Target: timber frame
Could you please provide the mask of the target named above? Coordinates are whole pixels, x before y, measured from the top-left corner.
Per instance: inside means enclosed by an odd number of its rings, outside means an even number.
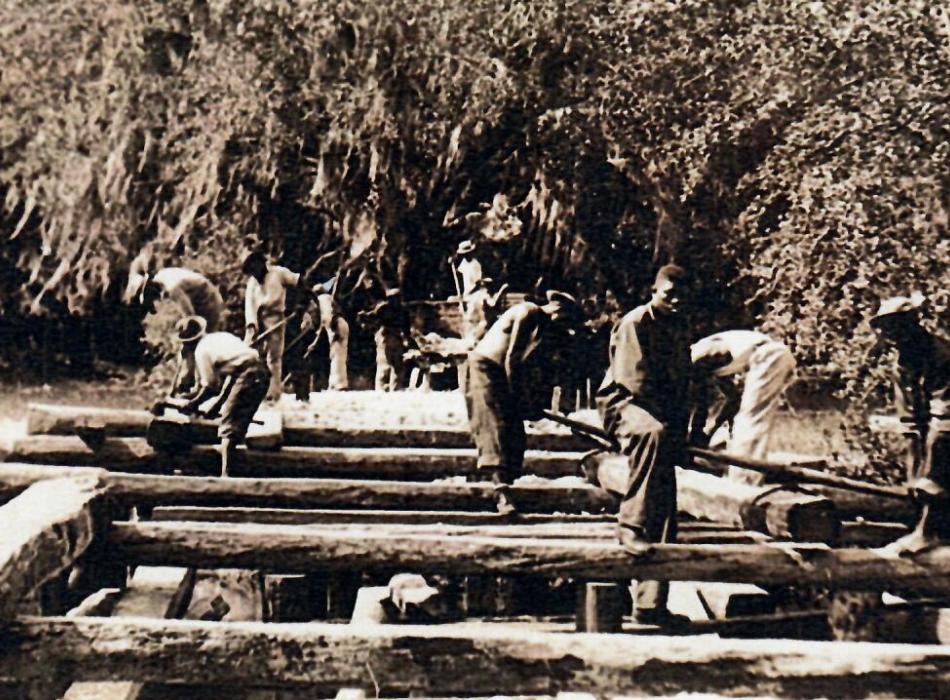
[[[149,682],[297,688],[328,698],[341,688],[441,697],[466,694],[555,695],[560,692],[607,694],[663,694],[686,691],[791,696],[865,697],[880,694],[934,698],[950,694],[950,647],[901,644],[722,639],[536,631],[501,625],[383,625],[368,627],[322,623],[233,623],[99,616],[111,596],[101,594],[71,616],[39,616],[23,603],[45,585],[83,567],[90,550],[127,566],[171,567],[170,590],[180,596],[178,577],[193,567],[247,567],[273,572],[395,570],[522,575],[568,574],[598,581],[634,578],[817,583],[863,588],[897,585],[947,595],[950,551],[934,550],[915,559],[888,557],[879,551],[783,543],[655,545],[632,557],[611,541],[603,516],[572,516],[576,536],[556,535],[557,523],[543,516],[492,537],[489,514],[455,526],[436,523],[394,526],[392,512],[375,528],[370,510],[361,523],[353,510],[336,521],[323,509],[307,524],[122,520],[129,505],[185,502],[180,477],[149,477],[147,492],[133,479],[103,471],[26,468],[0,467],[0,484],[15,497],[0,508],[0,531],[6,533],[0,553],[0,624],[4,626],[0,658],[0,678],[23,697],[75,697],[77,686],[111,689]],[[215,499],[241,508],[259,502],[240,479],[218,480]],[[162,610],[148,616],[158,619],[174,613]]]

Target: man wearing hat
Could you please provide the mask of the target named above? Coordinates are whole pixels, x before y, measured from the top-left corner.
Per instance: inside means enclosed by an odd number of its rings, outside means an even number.
[[[255,338],[273,329],[260,343],[259,350],[264,352],[268,368],[271,374],[270,386],[267,393],[267,400],[275,401],[280,398],[282,391],[282,365],[285,341],[286,301],[287,289],[301,283],[301,275],[279,265],[269,265],[263,251],[256,250],[246,254],[241,267],[248,276],[245,298],[245,342],[252,344]]]
[[[713,334],[694,343],[690,349],[695,391],[691,433],[692,442],[708,444],[720,426],[732,424],[726,450],[730,454],[756,459],[767,459],[771,431],[782,395],[793,377],[796,363],[789,349],[782,343],[762,333],[749,330],[730,330]],[[732,466],[728,472],[732,479],[754,484],[763,483],[763,474]],[[706,427],[712,395],[717,389],[724,399],[718,405],[710,427]],[[741,396],[733,380],[742,375]]]
[[[208,417],[220,416],[218,435],[221,441],[221,475],[227,477],[236,447],[244,440],[249,425],[265,396],[270,379],[270,374],[258,354],[237,336],[226,332],[207,333],[204,318],[192,316],[179,321],[176,327],[177,336],[182,346],[182,356],[191,361],[195,369],[195,390],[187,396],[182,412],[195,414],[204,402],[216,396],[216,400],[204,414]]]
[[[499,512],[507,514],[516,510],[506,486],[521,474],[526,438],[523,420],[538,420],[550,403],[555,378],[551,370],[552,358],[567,343],[569,331],[583,318],[580,308],[572,295],[557,291],[548,291],[546,304],[540,306],[531,302],[522,302],[504,312],[469,353],[467,360],[468,378],[465,393],[472,437],[477,449],[476,481],[492,481],[496,486],[496,499]]]
[[[622,545],[636,552],[644,543],[675,542],[677,528],[675,467],[687,461],[686,443],[689,419],[690,353],[690,325],[682,307],[686,287],[685,270],[671,263],[658,270],[651,300],[626,314],[612,329],[609,347],[609,367],[596,396],[596,403],[605,428],[618,442],[624,454],[629,455],[629,471],[625,492],[618,513],[618,533]],[[666,582],[639,581],[637,588],[637,619],[643,623],[658,624],[672,619],[666,607],[669,589]]]
[[[202,274],[183,267],[167,267],[153,273],[149,271],[146,261],[142,258],[137,258],[132,264],[124,297],[126,304],[137,300],[148,313],[154,310],[156,302],[163,297],[174,301],[181,309],[185,316],[196,315],[205,319],[209,332],[217,331],[222,327],[225,315],[225,305],[222,297],[215,285]]]
[[[477,247],[474,241],[470,240],[465,240],[459,246],[456,253],[456,268],[463,279],[460,292],[463,298],[467,297],[474,290],[477,283],[483,276],[482,266],[478,259],[474,257]]]
[[[922,294],[885,299],[870,324],[878,333],[881,341],[894,346],[898,352],[894,378],[897,409],[903,420],[915,427],[917,443],[914,450],[915,456],[908,464],[908,481],[922,503],[921,516],[914,530],[889,546],[897,552],[916,552],[950,538],[950,430],[950,340],[931,333],[920,324],[920,311],[925,301]]]

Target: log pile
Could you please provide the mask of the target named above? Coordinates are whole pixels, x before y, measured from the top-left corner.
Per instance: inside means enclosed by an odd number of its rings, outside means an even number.
[[[496,515],[491,486],[457,479],[472,467],[466,436],[457,430],[361,431],[346,436],[286,417],[283,449],[272,452],[246,450],[238,477],[222,479],[213,475],[212,424],[188,426],[190,449],[173,459],[145,444],[148,413],[129,411],[87,411],[38,405],[29,412],[33,435],[9,445],[0,472],[0,527],[17,534],[0,543],[0,687],[23,697],[138,697],[146,684],[215,685],[225,694],[279,688],[302,697],[377,695],[428,697],[592,693],[596,695],[707,693],[793,697],[942,696],[950,694],[950,656],[943,647],[909,643],[950,641],[943,600],[950,598],[950,547],[901,558],[871,548],[902,533],[914,510],[906,503],[873,491],[846,497],[829,485],[808,489],[742,486],[706,474],[678,470],[682,528],[678,542],[625,551],[616,543],[613,512],[625,477],[625,459],[594,459],[594,484],[556,477],[576,474],[583,443],[573,435],[532,433],[531,477],[513,486],[513,496],[523,512],[513,519]],[[519,617],[503,606],[502,617],[425,625],[342,625],[311,621],[315,617],[349,620],[354,600],[400,571],[426,575],[428,581],[455,582],[497,597],[529,581],[536,592],[556,579],[576,582],[577,617],[561,612]],[[897,593],[932,598],[870,609],[877,635],[902,644],[726,639],[727,635],[786,635],[806,624],[827,631],[827,614],[820,610],[788,611],[769,606],[770,592],[791,586]],[[258,622],[180,621],[197,571],[230,568],[262,571]],[[670,637],[631,623],[625,588],[631,579],[668,581],[697,593],[699,613]],[[46,603],[48,589],[82,588],[105,551],[112,566],[135,573],[93,591],[64,618]]]

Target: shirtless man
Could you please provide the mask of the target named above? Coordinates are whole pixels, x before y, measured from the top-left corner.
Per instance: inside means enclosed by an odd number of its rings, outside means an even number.
[[[167,298],[173,301],[180,307],[183,317],[196,315],[204,318],[209,332],[215,332],[222,328],[225,315],[225,304],[217,287],[204,275],[183,267],[166,267],[152,274],[143,259],[137,259],[130,270],[128,283],[124,297],[127,302],[138,300],[148,313],[154,310],[156,302],[161,298]]]
[[[567,340],[567,331],[580,320],[581,312],[574,298],[562,292],[548,291],[546,304],[539,306],[528,301],[517,304],[502,314],[467,356],[468,379],[465,393],[472,437],[477,449],[476,481],[492,481],[496,486],[496,502],[499,512],[506,514],[516,511],[506,486],[521,474],[526,438],[523,420],[537,420],[550,402],[554,379],[550,370],[551,358]]]
[[[757,459],[767,459],[770,435],[781,397],[793,377],[796,363],[789,349],[782,343],[762,333],[748,330],[730,330],[708,336],[691,345],[691,360],[696,397],[691,431],[692,441],[708,443],[720,426],[731,422],[732,428],[726,449],[729,454]],[[755,484],[762,483],[764,475],[734,466],[729,469],[729,478]],[[714,387],[719,389],[725,398],[713,418],[712,427],[706,428],[710,402],[709,394]],[[741,397],[733,379],[739,375],[744,375]]]

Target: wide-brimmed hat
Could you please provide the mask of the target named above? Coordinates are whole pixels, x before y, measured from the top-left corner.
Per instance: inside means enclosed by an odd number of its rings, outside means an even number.
[[[476,244],[471,240],[466,240],[459,244],[457,251],[457,255],[466,255],[471,253],[476,250]]]
[[[175,325],[175,329],[178,340],[184,344],[195,342],[199,340],[205,335],[207,327],[207,322],[203,317],[197,316],[189,316],[179,320]]]
[[[251,265],[255,263],[262,263],[266,264],[266,257],[262,251],[255,250],[246,254],[243,258],[241,268],[243,273],[248,273]]]
[[[919,310],[922,306],[926,299],[923,294],[916,292],[908,296],[896,296],[887,298],[881,301],[879,308],[870,321],[871,325],[875,327],[879,326],[883,319],[899,315],[913,313]]]

